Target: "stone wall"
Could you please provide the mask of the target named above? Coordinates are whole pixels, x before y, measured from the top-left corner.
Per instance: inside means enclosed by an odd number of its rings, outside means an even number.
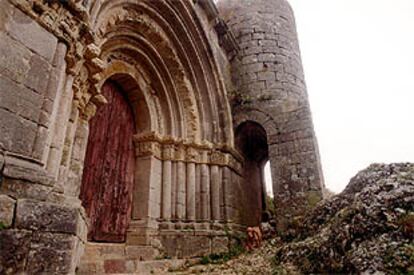
[[[138,133],[133,137],[138,168],[135,177],[133,211],[128,232],[126,246],[133,247],[155,248],[176,257],[191,257],[222,250],[226,243],[226,229],[238,228],[240,206],[231,192],[240,180],[242,159],[234,148],[230,108],[226,97],[227,87],[231,86],[229,64],[225,53],[233,47],[226,31],[218,36],[216,28],[217,12],[214,5],[197,4],[187,1],[174,3],[155,1],[113,5],[113,1],[72,1],[9,0],[1,1],[0,42],[0,216],[1,220],[0,241],[0,273],[38,273],[69,274],[74,273],[86,244],[87,220],[79,196],[89,129],[89,120],[106,100],[101,94],[101,87],[107,79],[118,83],[124,90],[134,112]],[[191,244],[182,236],[190,236]]]
[[[240,49],[232,63],[233,71],[233,80],[237,89],[232,93],[232,109],[235,128],[246,121],[257,122],[266,130],[267,134],[275,200],[280,217],[285,216],[288,220],[290,215],[310,205],[314,204],[322,198],[323,178],[320,163],[317,142],[315,137],[300,55],[293,12],[286,0],[223,0],[218,3],[220,12],[236,38]]]
[[[66,65],[64,58],[67,47],[52,34],[8,1],[1,1],[0,6],[0,152],[0,219],[1,223],[0,238],[0,274],[15,274],[27,271],[34,273],[74,273],[85,239],[86,222],[80,204],[75,201],[65,198],[63,192],[56,187],[56,177],[46,169],[46,159],[49,149],[53,146],[48,138],[57,114],[58,103],[61,96]]]

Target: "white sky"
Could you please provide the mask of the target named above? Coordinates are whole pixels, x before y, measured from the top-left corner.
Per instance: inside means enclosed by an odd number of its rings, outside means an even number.
[[[305,73],[316,132],[319,144],[326,186],[336,192],[341,192],[353,175],[373,162],[389,162],[414,161],[414,0],[289,0],[295,13]]]

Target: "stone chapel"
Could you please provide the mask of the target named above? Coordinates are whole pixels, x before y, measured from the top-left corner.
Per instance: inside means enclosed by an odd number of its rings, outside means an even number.
[[[0,0],[0,274],[74,274],[82,264],[95,265],[96,273],[106,272],[107,261],[98,257],[108,251],[130,261],[150,260],[159,257],[190,258],[228,250],[230,232],[244,232],[245,227],[260,224],[263,211],[267,210],[264,165],[270,161],[277,226],[281,231],[291,218],[322,199],[323,178],[302,66],[293,12],[286,0],[178,0]]]

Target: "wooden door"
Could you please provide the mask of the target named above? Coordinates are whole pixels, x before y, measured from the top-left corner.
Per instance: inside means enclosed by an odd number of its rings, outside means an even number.
[[[132,198],[132,190],[134,178],[134,158],[133,135],[135,131],[132,111],[122,92],[115,83],[106,82],[102,89],[102,93],[109,103],[100,107],[95,115],[90,121],[89,135],[80,197],[90,220],[88,235],[89,241],[120,242],[124,242],[130,217]]]

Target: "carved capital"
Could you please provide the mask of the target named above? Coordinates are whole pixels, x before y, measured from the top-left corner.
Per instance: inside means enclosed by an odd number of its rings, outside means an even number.
[[[213,164],[223,166],[226,164],[226,156],[223,152],[217,151],[212,151],[210,155],[210,162]]]
[[[168,136],[162,136],[155,132],[146,132],[135,136],[134,140],[136,144],[136,155],[140,157],[147,156],[153,156],[161,160],[180,161],[189,163],[206,164],[211,165],[226,166],[240,174],[242,170],[242,160],[240,160],[238,155],[233,155],[234,149],[221,145],[214,146],[210,142],[204,141],[199,143],[192,141],[179,139]]]
[[[156,142],[141,142],[136,145],[136,156],[138,157],[142,157],[153,156],[159,159],[161,159],[161,151],[160,144]]]
[[[163,159],[166,160],[174,160],[175,149],[175,145],[173,144],[165,144],[167,145],[163,145],[162,150]]]

